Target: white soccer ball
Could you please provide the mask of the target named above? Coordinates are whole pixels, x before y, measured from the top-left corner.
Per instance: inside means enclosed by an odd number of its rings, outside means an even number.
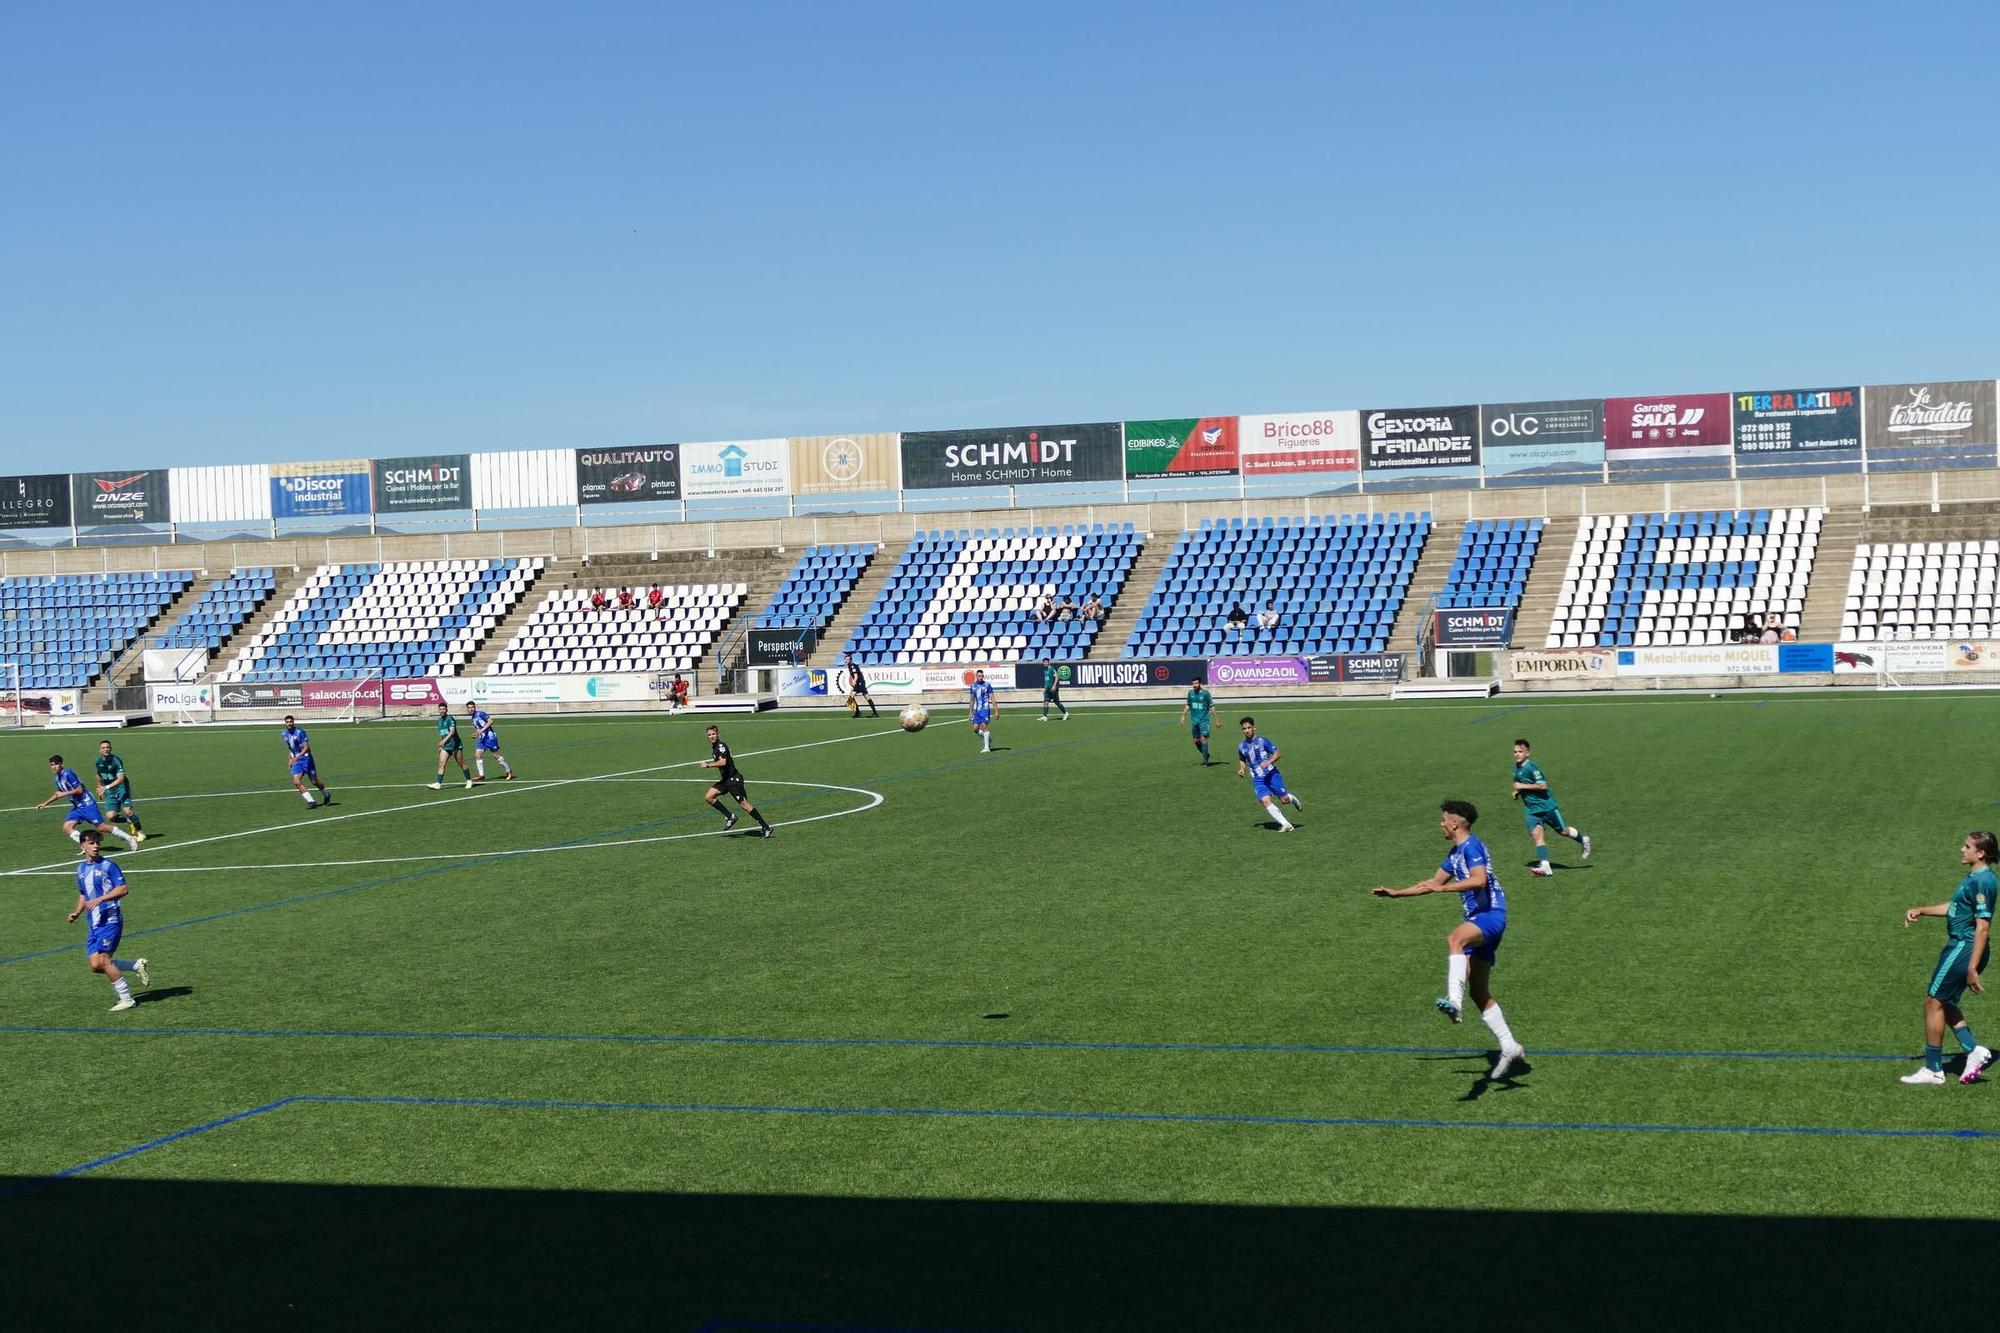
[[[900,724],[904,730],[912,733],[922,730],[928,723],[928,711],[922,704],[912,703],[903,708],[900,715]]]

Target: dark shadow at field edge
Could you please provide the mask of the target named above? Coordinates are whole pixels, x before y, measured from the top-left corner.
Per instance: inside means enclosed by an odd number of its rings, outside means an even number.
[[[86,1179],[46,1183],[0,1203],[8,1244],[8,1321],[18,1329],[100,1327],[106,1305],[78,1287],[77,1248],[111,1245],[116,1277],[104,1298],[148,1328],[588,1326],[643,1316],[646,1328],[671,1333],[721,1324],[992,1330],[1313,1329],[1347,1327],[1497,1326],[1883,1325],[1908,1308],[1910,1273],[1931,1271],[1941,1255],[1990,1253],[2000,1241],[2000,1223],[1513,1212],[898,1200],[298,1186]],[[1505,1179],[1467,1183],[1468,1194],[1504,1198]]]

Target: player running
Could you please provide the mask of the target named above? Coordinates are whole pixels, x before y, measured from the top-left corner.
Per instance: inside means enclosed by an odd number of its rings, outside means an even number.
[[[464,779],[464,788],[469,789],[474,786],[473,777],[463,758],[463,746],[458,730],[457,719],[451,715],[448,704],[439,702],[436,722],[437,740],[437,770],[435,780],[427,786],[432,790],[441,790],[448,756],[457,765]]]
[[[1251,776],[1254,794],[1282,831],[1295,831],[1295,826],[1289,822],[1279,808],[1279,803],[1287,802],[1302,811],[1302,801],[1289,791],[1277,766],[1282,753],[1274,741],[1258,735],[1253,717],[1245,716],[1238,723],[1244,738],[1239,745],[1239,760],[1238,777]]]
[[[91,971],[103,974],[111,983],[117,999],[110,1012],[122,1012],[137,1004],[121,971],[127,968],[136,973],[142,986],[150,988],[149,961],[142,957],[128,963],[117,962],[113,957],[122,935],[122,901],[128,894],[127,883],[117,862],[101,857],[101,837],[96,830],[87,830],[80,836],[84,859],[77,868],[78,901],[66,919],[73,924],[81,914],[89,913],[86,953]]]
[[[986,681],[983,669],[975,671],[975,679],[969,687],[969,715],[972,727],[981,739],[981,753],[991,752],[990,732],[993,710],[993,687]]]
[[[1047,721],[1049,717],[1049,709],[1052,703],[1060,712],[1061,720],[1065,721],[1069,720],[1069,711],[1060,698],[1061,678],[1051,660],[1045,660],[1042,664],[1044,679],[1044,688],[1040,721]]]
[[[866,675],[860,665],[855,662],[853,654],[848,652],[845,664],[848,675],[848,692],[846,701],[852,717],[859,718],[859,703],[865,701],[869,707],[871,718],[879,717],[879,711],[869,691]]]
[[[138,842],[143,843],[147,837],[142,828],[133,803],[131,784],[122,759],[113,752],[112,742],[100,741],[94,766],[98,780],[97,789],[102,812],[111,820],[116,820],[122,812]]]
[[[1500,1043],[1500,1054],[1489,1077],[1499,1079],[1526,1054],[1513,1035],[1490,988],[1490,972],[1507,925],[1506,897],[1484,843],[1471,832],[1479,813],[1470,802],[1449,799],[1441,804],[1440,828],[1453,846],[1432,878],[1403,888],[1373,887],[1373,896],[1396,898],[1443,892],[1459,892],[1464,919],[1447,935],[1447,995],[1436,1000],[1436,1008],[1454,1024],[1461,1023],[1464,992],[1468,981],[1482,1020]]]
[[[320,803],[329,806],[333,804],[330,792],[317,775],[316,764],[306,731],[297,725],[292,714],[283,717],[284,727],[281,736],[289,755],[289,771],[292,782],[310,809],[317,803],[306,785],[309,780],[318,791],[322,799]]]
[[[1991,831],[1969,832],[1961,846],[1961,862],[1970,869],[1947,902],[1908,909],[1903,916],[1906,928],[1922,916],[1942,916],[1947,920],[1947,941],[1928,985],[1924,1007],[1925,1039],[1922,1067],[1899,1080],[1909,1085],[1935,1085],[1947,1082],[1942,1069],[1942,1043],[1946,1024],[1950,1025],[1966,1056],[1960,1083],[1972,1084],[1992,1058],[1992,1052],[1975,1039],[1959,1005],[1966,989],[1983,994],[1980,972],[1988,957],[1996,887],[1995,862],[2000,860],[2000,839]]]
[[[1200,754],[1203,768],[1211,766],[1210,737],[1213,696],[1205,687],[1204,677],[1197,675],[1187,694],[1181,717],[1182,724],[1190,725],[1193,744]]]
[[[81,845],[82,836],[93,830],[114,834],[125,841],[129,848],[136,850],[137,842],[134,836],[106,822],[94,796],[73,771],[65,767],[61,754],[51,754],[49,764],[54,777],[55,791],[34,807],[38,811],[66,796],[71,802],[63,821],[63,830],[70,840]]]
[[[485,760],[489,751],[502,771],[503,780],[513,781],[515,775],[501,751],[493,719],[489,713],[472,701],[467,701],[466,708],[475,736],[474,746],[476,775],[475,781],[483,783],[485,779]]]
[[[1592,850],[1592,840],[1576,828],[1565,823],[1544,772],[1530,757],[1530,744],[1525,738],[1513,741],[1513,797],[1524,804],[1524,821],[1536,847],[1537,863],[1530,872],[1539,878],[1552,875],[1545,830],[1552,830],[1577,842],[1581,849],[1581,859],[1588,860]]]
[[[711,725],[705,730],[711,746],[711,758],[701,762],[700,767],[720,769],[718,777],[705,794],[705,802],[724,816],[724,832],[735,827],[739,815],[723,808],[719,797],[726,795],[732,797],[745,813],[750,814],[760,827],[760,837],[771,838],[774,829],[748,799],[744,779],[735,765],[732,752],[720,738],[718,727]]]

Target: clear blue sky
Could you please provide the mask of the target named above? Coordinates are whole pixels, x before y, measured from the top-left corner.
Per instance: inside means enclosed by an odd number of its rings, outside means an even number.
[[[1286,4],[257,4],[15,5],[0,49],[0,470],[233,462],[1225,413],[1996,375],[1995,8],[1991,5]]]

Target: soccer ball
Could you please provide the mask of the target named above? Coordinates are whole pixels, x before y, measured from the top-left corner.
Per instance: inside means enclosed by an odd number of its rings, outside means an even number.
[[[903,708],[900,715],[900,724],[905,731],[914,733],[923,729],[928,723],[928,710],[921,704],[913,703]]]

